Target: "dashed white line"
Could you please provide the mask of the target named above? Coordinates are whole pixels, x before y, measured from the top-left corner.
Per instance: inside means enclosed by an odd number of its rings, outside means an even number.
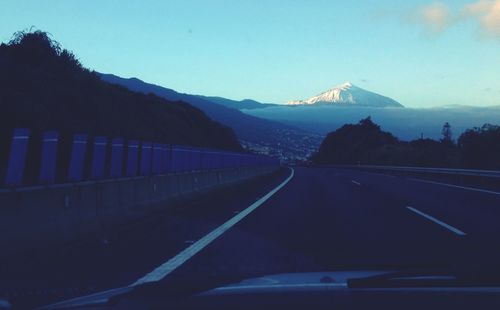
[[[358,182],[354,180],[351,180],[351,182],[359,186],[361,186],[361,183]]]
[[[407,206],[407,210],[408,209],[417,214],[441,226],[451,231],[456,234],[461,236],[465,236],[467,234],[466,233],[456,228],[429,215],[414,208],[410,206]]]
[[[159,281],[179,267],[228,230],[265,202],[286,185],[294,176],[294,169],[290,168],[291,172],[289,177],[279,185],[257,201],[208,234],[194,243],[190,246],[143,277],[134,282],[129,286],[135,286],[147,283]]]
[[[497,195],[500,195],[500,192],[498,192],[487,190],[470,187],[467,187],[461,186],[445,183],[438,182],[425,180],[413,178],[409,178],[409,180],[415,181],[418,182],[427,183],[445,186],[455,188],[464,189],[466,190],[479,192]]]

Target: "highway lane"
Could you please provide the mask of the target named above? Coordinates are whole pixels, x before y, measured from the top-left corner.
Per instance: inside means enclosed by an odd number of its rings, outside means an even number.
[[[471,189],[443,185],[423,180],[369,173],[355,170],[347,170],[346,172],[352,177],[364,182],[366,186],[380,192],[386,193],[405,201],[407,205],[432,216],[468,234],[459,243],[460,248],[456,249],[457,255],[454,259],[462,264],[475,265],[491,265],[499,269],[498,264],[500,260],[500,248],[495,246],[500,235],[500,228],[498,224],[500,217],[500,193],[479,192]]]
[[[421,203],[410,196],[398,194],[399,187],[404,188],[414,184],[404,179],[386,180],[393,179],[383,175],[367,175],[356,172],[329,168],[305,168],[297,167],[294,179],[265,205],[224,235],[206,250],[182,267],[173,275],[176,281],[191,281],[190,275],[218,278],[252,277],[275,273],[371,269],[394,269],[424,266],[442,266],[456,263],[468,251],[462,247],[469,235],[459,235],[409,210],[407,206],[421,207]]]
[[[445,266],[449,265],[498,268],[500,249],[495,245],[500,234],[500,195],[476,192],[398,177],[339,168],[296,167],[294,177],[277,193],[217,239],[162,280],[166,287],[174,290],[185,289],[203,290],[214,286],[247,278],[279,273],[348,270],[386,269],[390,270],[414,267]],[[252,182],[223,193],[218,193],[190,203],[192,207],[171,213],[114,238],[107,248],[82,247],[44,264],[33,264],[18,283],[31,277],[34,287],[92,287],[87,291],[73,292],[72,296],[133,283],[230,219],[280,184],[290,175],[287,169],[272,177]]]

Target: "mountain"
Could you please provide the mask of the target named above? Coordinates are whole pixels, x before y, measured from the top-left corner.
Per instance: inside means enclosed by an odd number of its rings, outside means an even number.
[[[150,93],[172,101],[183,101],[203,111],[211,118],[233,129],[244,146],[255,151],[279,157],[285,160],[290,159],[302,159],[307,158],[312,151],[316,150],[323,137],[320,135],[313,133],[274,121],[264,119],[246,114],[235,108],[229,108],[221,104],[216,103],[199,96],[179,93],[171,89],[156,85],[147,83],[136,78],[124,78],[109,74],[100,74],[101,80],[111,83],[123,86],[133,91],[140,92],[146,94]],[[256,110],[267,110],[265,109],[253,109]]]
[[[369,91],[363,89],[354,85],[349,82],[347,82],[318,95],[305,100],[291,101],[287,103],[290,105],[305,105],[324,104],[347,105],[351,105],[373,107],[402,107],[404,106],[392,99]]]
[[[217,97],[203,96],[199,95],[200,98],[231,108],[240,110],[245,109],[257,109],[276,106],[276,104],[266,103],[261,103],[257,101],[250,99],[246,99],[239,101],[229,99],[221,97]]]

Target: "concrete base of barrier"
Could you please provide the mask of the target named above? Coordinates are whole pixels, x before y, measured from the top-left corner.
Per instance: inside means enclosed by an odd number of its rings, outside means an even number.
[[[0,190],[0,259],[22,255],[28,255],[39,250],[46,250],[66,245],[81,239],[105,236],[110,231],[159,210],[170,207],[169,200],[176,198],[190,196],[198,192],[206,191],[274,172],[278,167],[249,167],[164,175],[58,185],[4,190]]]

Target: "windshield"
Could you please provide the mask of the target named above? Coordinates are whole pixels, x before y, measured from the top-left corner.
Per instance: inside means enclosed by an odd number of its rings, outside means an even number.
[[[496,285],[500,279],[500,250],[495,245],[499,237],[500,173],[500,0],[346,2],[342,1],[216,1],[87,1],[73,2],[7,1],[0,8],[0,307],[31,308],[110,290],[160,286],[163,292],[191,295],[254,277],[276,284],[270,275],[333,272],[388,272],[405,275],[445,277],[448,286],[456,276],[479,285]],[[357,283],[362,288],[380,282],[370,280]]]

